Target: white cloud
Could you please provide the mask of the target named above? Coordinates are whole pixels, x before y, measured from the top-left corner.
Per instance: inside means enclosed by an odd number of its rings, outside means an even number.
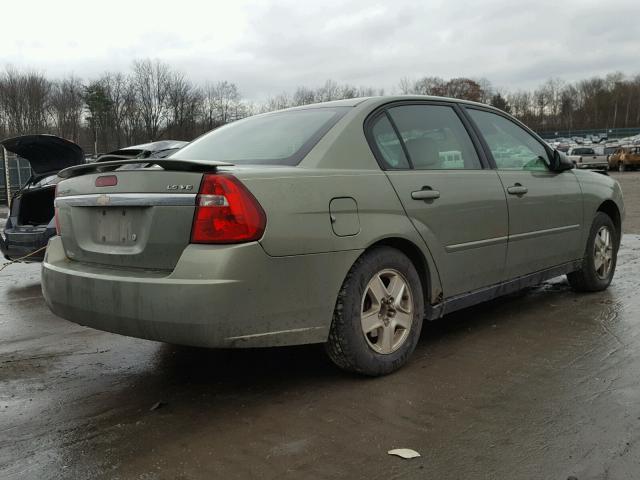
[[[310,2],[245,0],[239,1],[156,1],[114,0],[101,4],[75,0],[8,2],[3,6],[0,63],[38,69],[56,77],[71,73],[87,78],[108,70],[127,70],[135,58],[159,58],[179,68],[195,81],[226,79],[237,83],[245,95],[257,99],[302,85],[317,86],[329,78],[348,83],[393,89],[402,76],[417,77],[422,75],[486,77],[499,86],[511,89],[533,86],[552,75],[569,80],[620,70],[631,75],[638,72],[637,56],[640,44],[640,1],[540,1],[524,3],[507,0],[491,0],[483,2],[399,0],[380,2],[368,0]]]

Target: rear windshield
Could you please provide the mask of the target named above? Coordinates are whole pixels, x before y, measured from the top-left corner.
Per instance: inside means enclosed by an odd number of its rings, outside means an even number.
[[[593,149],[589,148],[577,148],[573,150],[573,154],[578,155],[586,155],[593,154],[595,153]]]
[[[270,113],[249,118],[234,122],[207,133],[175,153],[171,158],[184,159],[224,161],[236,164],[297,165],[322,137],[351,107],[334,107],[330,108],[317,108]]]

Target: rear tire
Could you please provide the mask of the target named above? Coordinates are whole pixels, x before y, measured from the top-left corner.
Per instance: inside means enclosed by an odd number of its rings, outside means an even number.
[[[363,254],[352,267],[342,285],[336,304],[329,336],[325,349],[330,359],[343,370],[373,376],[389,374],[404,365],[416,347],[420,334],[424,313],[424,300],[421,280],[412,262],[399,250],[388,247],[378,247]]]
[[[566,275],[573,290],[584,292],[593,292],[605,290],[611,282],[615,272],[619,242],[619,235],[610,217],[602,212],[597,212],[591,227],[585,253],[583,259],[581,269]]]

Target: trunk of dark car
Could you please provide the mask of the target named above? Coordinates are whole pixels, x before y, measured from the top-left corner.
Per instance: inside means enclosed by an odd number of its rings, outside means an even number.
[[[20,210],[18,213],[18,220],[17,224],[20,226],[27,226],[48,225],[54,216],[54,208],[55,186],[49,186],[31,191],[27,190],[21,194],[20,205]]]

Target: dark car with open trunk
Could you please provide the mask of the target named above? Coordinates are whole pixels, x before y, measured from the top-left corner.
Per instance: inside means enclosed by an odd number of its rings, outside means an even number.
[[[6,150],[28,161],[31,167],[31,176],[11,198],[9,215],[3,233],[0,237],[0,248],[6,259],[13,260],[25,257],[24,261],[41,261],[44,256],[44,248],[51,237],[55,235],[54,202],[56,185],[60,179],[56,174],[62,169],[84,163],[84,152],[77,144],[54,135],[38,134],[14,137],[0,142]]]

